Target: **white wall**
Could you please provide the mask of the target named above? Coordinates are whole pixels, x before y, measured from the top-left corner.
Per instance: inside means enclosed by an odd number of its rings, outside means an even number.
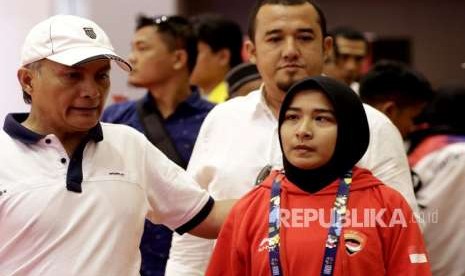
[[[138,14],[142,13],[148,16],[167,15],[172,15],[177,13],[177,1],[173,0],[138,0],[134,1],[122,0],[84,0],[89,3],[88,8],[90,13],[88,17],[96,22],[106,31],[118,53],[124,57],[128,57],[130,50],[130,44],[135,28],[135,19]],[[111,93],[122,94],[130,98],[138,98],[146,91],[127,86],[127,73],[114,66],[111,74],[112,84]],[[111,96],[108,100],[111,101]]]
[[[0,45],[1,60],[0,73],[0,126],[3,127],[3,119],[6,114],[13,111],[20,112],[29,110],[29,106],[23,102],[21,89],[17,81],[16,73],[19,66],[21,48],[25,37],[30,29],[38,22],[46,18],[51,14],[52,8],[52,0],[46,0],[35,1],[25,0],[15,0],[13,1],[3,1],[0,5],[0,33],[2,36],[2,41]]]
[[[107,32],[117,52],[124,57],[128,56],[130,48],[130,43],[134,30],[136,14],[141,13],[148,15],[175,14],[177,10],[177,0],[139,0],[135,1],[121,0],[100,0],[96,1],[88,0],[16,0],[12,1],[3,1],[0,5],[0,30],[3,40],[0,44],[0,50],[2,62],[0,69],[0,83],[1,87],[0,102],[0,125],[3,126],[4,116],[10,112],[21,112],[29,110],[29,106],[22,101],[22,93],[16,77],[16,72],[19,66],[20,53],[23,41],[29,30],[38,22],[58,13],[79,15],[93,20]],[[131,98],[138,98],[144,91],[126,86],[127,74],[115,66],[111,73],[112,83],[111,92],[125,95]]]

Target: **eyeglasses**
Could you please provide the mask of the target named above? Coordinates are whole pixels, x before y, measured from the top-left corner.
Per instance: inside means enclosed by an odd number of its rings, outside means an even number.
[[[160,23],[164,22],[168,21],[169,17],[164,15],[162,16],[161,16],[154,18],[154,23],[157,24],[162,24]]]
[[[161,16],[157,16],[153,18],[153,24],[160,26],[162,26],[166,24],[167,26],[174,27],[174,25],[189,25],[189,21],[184,17],[180,16],[169,16],[163,15]]]
[[[169,34],[174,40],[171,42],[167,42],[172,44],[172,49],[181,49],[186,47],[185,45],[190,38],[194,36],[193,31],[191,28],[189,20],[187,18],[180,16],[169,16],[164,15],[150,18],[152,24],[156,27],[158,32],[165,33]]]

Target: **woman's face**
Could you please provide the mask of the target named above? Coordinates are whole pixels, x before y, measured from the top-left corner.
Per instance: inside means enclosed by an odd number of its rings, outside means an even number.
[[[318,90],[312,89],[298,92],[294,97],[286,111],[280,130],[283,152],[289,162],[293,165],[301,169],[316,169],[326,164],[331,158],[334,152],[337,138],[337,122],[332,105],[326,95]]]

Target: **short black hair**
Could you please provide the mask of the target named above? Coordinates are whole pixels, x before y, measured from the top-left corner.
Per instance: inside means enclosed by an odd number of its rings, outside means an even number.
[[[438,130],[452,130],[463,135],[465,132],[465,118],[463,115],[463,111],[465,104],[465,85],[457,83],[451,83],[439,87],[436,92],[433,100],[425,109],[423,116],[425,122],[429,123],[430,126]]]
[[[243,62],[242,57],[243,35],[241,28],[235,21],[228,19],[219,14],[208,13],[196,16],[191,19],[194,27],[194,31],[197,37],[197,40],[206,43],[212,50],[215,53],[222,49],[228,49],[231,55],[229,63],[230,69]]]
[[[165,16],[149,17],[142,15],[138,15],[136,22],[136,31],[147,26],[153,26],[158,33],[162,34],[165,42],[170,50],[183,49],[187,52],[188,59],[187,64],[189,72],[192,72],[195,66],[198,52],[197,49],[197,40],[193,29],[190,22],[187,18],[180,16]]]
[[[363,33],[356,29],[352,27],[346,26],[339,26],[330,30],[329,34],[334,38],[339,37],[343,37],[352,40],[362,40],[366,41],[366,39]]]
[[[308,3],[314,7],[317,12],[323,38],[327,37],[327,27],[326,18],[323,12],[320,7],[313,2],[309,0],[257,0],[257,1],[251,10],[249,17],[248,35],[250,39],[253,43],[255,39],[256,23],[256,17],[261,7],[268,4],[273,5],[282,5],[287,6],[296,5],[300,5]]]
[[[373,68],[361,79],[359,93],[362,100],[369,104],[375,104],[390,100],[394,101],[401,107],[409,106],[413,104],[431,101],[434,95],[431,85],[427,79],[423,75],[400,62],[389,60],[382,60],[375,64]]]
[[[42,60],[38,60],[38,61],[33,62],[24,66],[26,68],[33,71],[39,71],[42,65]],[[31,104],[32,102],[32,98],[30,94],[28,93],[23,89],[22,88],[23,99],[26,104]]]
[[[26,104],[30,104],[32,103],[32,99],[30,95],[23,89],[22,91],[23,97],[23,99]]]
[[[337,37],[340,37],[345,38],[349,40],[360,40],[364,42],[365,46],[368,46],[368,42],[366,38],[362,32],[352,27],[346,26],[339,26],[334,28],[329,31],[329,35],[333,38],[334,50],[335,56],[337,56],[340,54],[336,40]]]

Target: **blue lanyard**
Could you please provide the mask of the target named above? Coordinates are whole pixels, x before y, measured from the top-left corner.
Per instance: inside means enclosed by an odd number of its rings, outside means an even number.
[[[352,181],[352,171],[348,171],[340,181],[333,209],[333,214],[331,218],[331,225],[329,229],[327,239],[325,245],[325,251],[320,275],[333,275],[338,245],[344,219],[346,214],[348,197],[349,197],[350,185]],[[279,245],[280,247],[280,238],[279,234],[280,228],[280,203],[281,181],[278,177],[273,180],[270,200],[269,217],[268,245],[270,266],[272,276],[279,276],[283,275],[280,260]]]

